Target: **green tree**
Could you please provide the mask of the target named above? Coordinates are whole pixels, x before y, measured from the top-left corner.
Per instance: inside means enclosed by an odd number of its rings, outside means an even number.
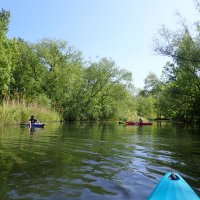
[[[17,47],[14,39],[12,40],[8,39],[6,36],[8,29],[9,22],[10,16],[10,12],[2,9],[0,13],[0,72],[1,76],[0,77],[0,99],[1,101],[4,97],[9,96],[10,90],[10,85],[13,79],[12,80],[12,75],[14,68],[14,61],[17,54]]]
[[[138,95],[136,99],[137,100],[137,104],[135,105],[137,105],[136,109],[137,115],[143,117],[148,118],[150,119],[155,118],[155,112],[154,108],[155,100],[152,96],[153,95],[146,96]]]
[[[33,45],[28,43],[19,37],[16,41],[17,41],[17,45],[19,53],[15,63],[15,68],[13,72],[13,81],[11,85],[11,95],[13,95],[13,99],[17,94],[20,98],[25,97],[30,100],[31,100],[37,97],[42,91],[42,83],[43,77],[44,77],[47,70],[42,66],[38,57],[36,53],[33,48]]]
[[[89,119],[93,120],[113,118],[117,115],[120,115],[121,106],[125,104],[128,94],[124,95],[125,92],[127,92],[127,87],[131,80],[131,74],[126,71],[118,69],[113,61],[104,58],[97,62],[92,62],[89,66],[84,69],[83,75],[81,80],[82,84],[75,96],[76,102],[72,100],[71,106],[69,110],[69,115],[72,113],[77,115],[69,117],[75,119]],[[76,112],[73,112],[70,109],[73,109]],[[126,106],[123,108],[127,108],[127,104]]]
[[[160,54],[171,57],[173,62],[167,64],[164,69],[163,75],[166,87],[165,91],[165,95],[167,95],[169,100],[171,99],[170,106],[174,108],[173,112],[171,112],[172,117],[179,120],[190,121],[195,121],[200,120],[200,105],[199,107],[200,100],[199,95],[200,97],[200,61],[199,30],[197,23],[196,29],[196,33],[191,34],[188,27],[184,23],[184,26],[179,30],[175,32],[170,31],[165,28],[160,32],[160,37],[157,41],[155,51]]]
[[[66,110],[74,95],[73,91],[76,91],[79,85],[81,72],[83,63],[82,58],[81,52],[73,48],[67,44],[67,42],[60,40],[44,39],[34,45],[34,51],[36,52],[41,64],[45,70],[45,74],[43,76],[42,87],[44,92],[52,101],[54,106],[58,111],[63,112]]]
[[[161,82],[160,80],[155,73],[150,72],[145,79],[144,82],[145,86],[144,84],[144,91],[148,96],[148,94],[152,94],[152,95],[157,93],[160,92]]]

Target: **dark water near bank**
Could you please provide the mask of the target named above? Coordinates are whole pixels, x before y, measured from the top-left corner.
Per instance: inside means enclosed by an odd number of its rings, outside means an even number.
[[[178,126],[168,123],[164,123],[160,124],[155,122],[153,126],[142,126],[144,127],[118,125],[117,123],[97,123],[99,124],[90,123],[49,124],[43,129],[37,130],[30,134],[28,129],[16,126],[12,127],[0,127],[0,200],[15,199],[53,200],[76,199],[102,199],[106,200],[127,199],[145,200],[149,195],[162,176],[167,172],[173,170],[181,174],[186,181],[200,194],[200,132],[198,128]]]

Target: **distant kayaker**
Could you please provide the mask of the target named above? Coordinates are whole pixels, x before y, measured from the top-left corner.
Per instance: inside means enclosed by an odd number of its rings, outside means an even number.
[[[35,123],[39,123],[39,121],[33,116],[35,115],[31,115],[30,119],[29,120],[30,126]]]
[[[139,122],[142,123],[143,123],[142,119],[140,117]]]

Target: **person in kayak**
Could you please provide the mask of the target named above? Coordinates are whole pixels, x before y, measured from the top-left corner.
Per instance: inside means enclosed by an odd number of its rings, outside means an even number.
[[[140,117],[139,122],[142,123],[143,123],[142,119]]]
[[[30,119],[29,120],[30,127],[33,125],[31,124],[37,123],[41,123],[33,116],[35,115],[31,115]]]

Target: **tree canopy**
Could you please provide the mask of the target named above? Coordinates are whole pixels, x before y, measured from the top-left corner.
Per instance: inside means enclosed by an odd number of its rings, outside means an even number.
[[[35,43],[28,42],[21,38],[16,38],[10,39],[6,36],[9,29],[9,22],[11,13],[2,9],[0,15],[0,103],[6,98],[14,99],[17,98],[25,98],[30,102],[36,101],[49,106],[55,109],[67,120],[93,120],[126,119],[135,114],[139,116],[149,118],[161,117],[190,122],[200,122],[200,39],[199,35],[200,29],[199,23],[194,23],[192,29],[184,23],[174,31],[172,31],[164,27],[160,30],[159,35],[155,41],[155,52],[171,59],[163,68],[162,76],[159,79],[155,73],[150,72],[145,79],[145,86],[137,94],[132,81],[132,75],[129,71],[119,68],[112,59],[102,58],[97,61],[86,61],[83,59],[82,52],[71,46],[66,41],[47,38],[42,39]],[[199,5],[197,0],[197,10]]]
[[[128,115],[131,111],[134,104],[134,97],[131,95],[133,86],[132,83],[132,74],[124,69],[119,69],[112,59],[103,58],[98,61],[91,61],[87,62],[83,59],[82,54],[83,53],[69,45],[66,41],[45,38],[36,43],[30,43],[20,38],[9,39],[6,35],[8,30],[10,12],[3,10],[0,13],[0,24],[1,28],[0,35],[0,93],[1,101],[5,98],[9,97],[10,99],[19,98],[26,98],[29,102],[38,101],[50,104],[51,107],[55,109],[67,120],[87,120],[118,119]]]

